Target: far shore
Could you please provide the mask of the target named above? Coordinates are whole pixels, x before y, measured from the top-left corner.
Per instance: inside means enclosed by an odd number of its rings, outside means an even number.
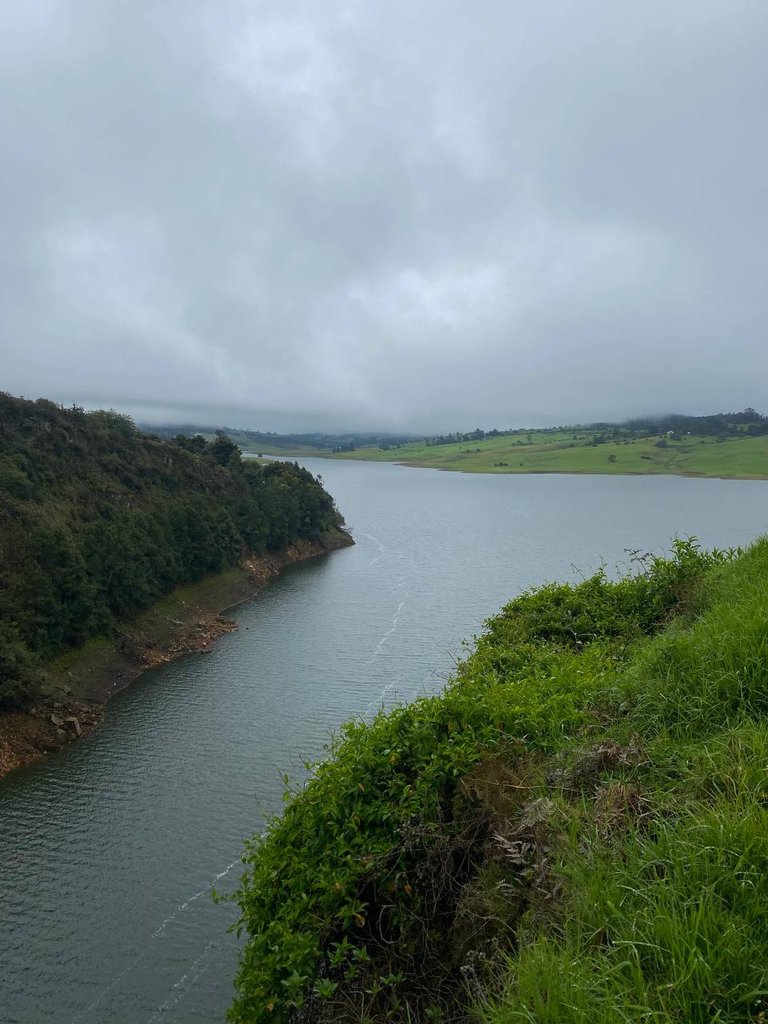
[[[670,471],[666,472],[634,470],[608,471],[569,469],[480,469],[433,465],[414,461],[402,461],[388,460],[388,464],[414,469],[431,469],[441,472],[457,472],[469,475],[513,475],[517,476],[540,475],[561,475],[631,477],[646,477],[673,476],[687,478],[727,480],[745,480],[764,481],[768,480],[768,474],[718,474],[689,471]],[[383,461],[360,458],[358,460],[348,457],[344,461],[358,461],[362,462]],[[338,456],[326,456],[334,459]]]

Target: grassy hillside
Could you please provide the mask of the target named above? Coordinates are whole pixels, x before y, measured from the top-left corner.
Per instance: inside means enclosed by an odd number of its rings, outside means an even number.
[[[222,434],[207,444],[201,437],[168,442],[140,433],[127,417],[104,411],[86,413],[80,408],[65,409],[46,401],[30,402],[0,394],[0,707],[25,700],[36,687],[42,666],[63,652],[95,636],[111,635],[120,621],[148,607],[180,583],[191,582],[236,564],[245,555],[280,549],[297,539],[316,541],[342,521],[332,499],[309,472],[284,461],[263,466],[242,460],[238,449]]]
[[[654,435],[646,437],[595,442],[601,431],[580,429],[576,431],[536,431],[440,445],[414,442],[387,449],[367,448],[332,456],[377,461],[393,461],[416,467],[483,473],[531,473],[536,472],[614,474],[689,474],[719,477],[768,477],[768,436],[741,436],[719,441],[713,436],[688,435],[679,440]]]
[[[473,1021],[479,1024],[607,1024],[619,1021],[689,1024],[764,1021],[768,1005],[768,539],[744,553],[701,553],[693,543],[678,543],[673,559],[644,559],[636,576],[613,583],[599,574],[575,586],[551,585],[516,598],[493,620],[444,693],[345,727],[326,761],[315,766],[307,784],[289,797],[284,814],[246,848],[246,873],[238,897],[247,938],[232,1021],[374,1022]]]

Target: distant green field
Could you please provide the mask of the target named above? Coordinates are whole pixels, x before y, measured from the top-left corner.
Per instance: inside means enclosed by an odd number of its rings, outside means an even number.
[[[720,442],[714,438],[688,435],[678,441],[666,439],[666,447],[657,447],[659,436],[592,444],[593,433],[581,430],[574,433],[570,431],[542,431],[441,445],[427,445],[422,442],[405,444],[388,450],[364,449],[342,454],[316,453],[335,458],[396,462],[411,466],[465,472],[500,473],[683,474],[718,477],[768,478],[768,437],[730,438]]]
[[[592,443],[598,431],[587,428],[572,430],[540,430],[441,445],[410,442],[388,448],[360,448],[351,452],[336,453],[314,447],[285,447],[267,442],[256,448],[246,435],[231,432],[229,436],[246,452],[287,459],[316,458],[394,462],[414,467],[481,473],[673,474],[731,478],[768,478],[768,436],[717,439],[711,436],[687,435],[680,440],[663,439],[667,447],[658,447],[659,436],[605,441],[596,445]]]

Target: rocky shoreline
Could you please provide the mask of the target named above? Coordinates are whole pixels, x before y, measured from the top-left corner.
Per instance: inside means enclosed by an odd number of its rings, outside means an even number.
[[[85,652],[62,668],[53,667],[46,686],[48,692],[32,708],[3,712],[0,716],[0,778],[17,769],[28,766],[92,732],[104,719],[107,701],[148,670],[190,653],[207,653],[221,636],[238,628],[237,623],[221,614],[223,610],[253,598],[275,577],[289,566],[355,543],[346,531],[337,531],[321,542],[300,541],[281,551],[244,560],[234,574],[222,574],[220,586],[215,578],[199,588],[184,588],[184,593],[175,600],[169,615],[164,607],[151,610],[125,626],[121,634],[94,657]]]
[[[105,708],[103,704],[75,701],[59,701],[46,697],[32,708],[25,711],[15,710],[5,712],[0,717],[0,778],[14,770],[30,765],[76,740],[87,735],[103,720]]]

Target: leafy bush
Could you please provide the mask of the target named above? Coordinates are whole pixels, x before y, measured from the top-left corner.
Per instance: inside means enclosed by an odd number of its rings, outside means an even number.
[[[22,706],[36,690],[39,684],[39,669],[35,660],[11,627],[0,628],[0,709]]]
[[[237,980],[238,996],[229,1017],[237,1022],[382,1019],[446,1019],[467,976],[466,945],[454,928],[458,907],[470,905],[465,893],[477,878],[498,879],[498,865],[489,849],[496,832],[517,812],[517,793],[529,793],[530,783],[508,781],[538,776],[538,765],[595,725],[594,701],[615,689],[627,668],[633,648],[692,602],[696,582],[730,556],[702,553],[694,541],[680,541],[670,559],[646,559],[637,575],[612,582],[602,572],[575,586],[552,584],[518,597],[495,617],[444,693],[344,726],[327,759],[311,767],[309,782],[288,796],[284,814],[270,822],[265,833],[246,844],[246,873],[237,896],[241,912],[240,930],[248,936]],[[490,763],[499,774],[481,784],[478,770]]]
[[[695,595],[696,616],[675,623],[640,647],[613,689],[618,713],[606,719],[603,729],[631,741],[642,756],[616,760],[593,779],[592,790],[571,798],[569,828],[555,865],[564,892],[554,928],[542,928],[532,915],[522,927],[519,944],[508,950],[500,987],[477,1015],[486,1024],[606,1024],[618,1020],[674,1024],[763,1021],[768,1013],[768,818],[768,776],[765,769],[768,757],[768,541],[762,540],[736,559],[710,568]],[[566,746],[560,755],[575,756]],[[612,820],[605,815],[612,802]]]

